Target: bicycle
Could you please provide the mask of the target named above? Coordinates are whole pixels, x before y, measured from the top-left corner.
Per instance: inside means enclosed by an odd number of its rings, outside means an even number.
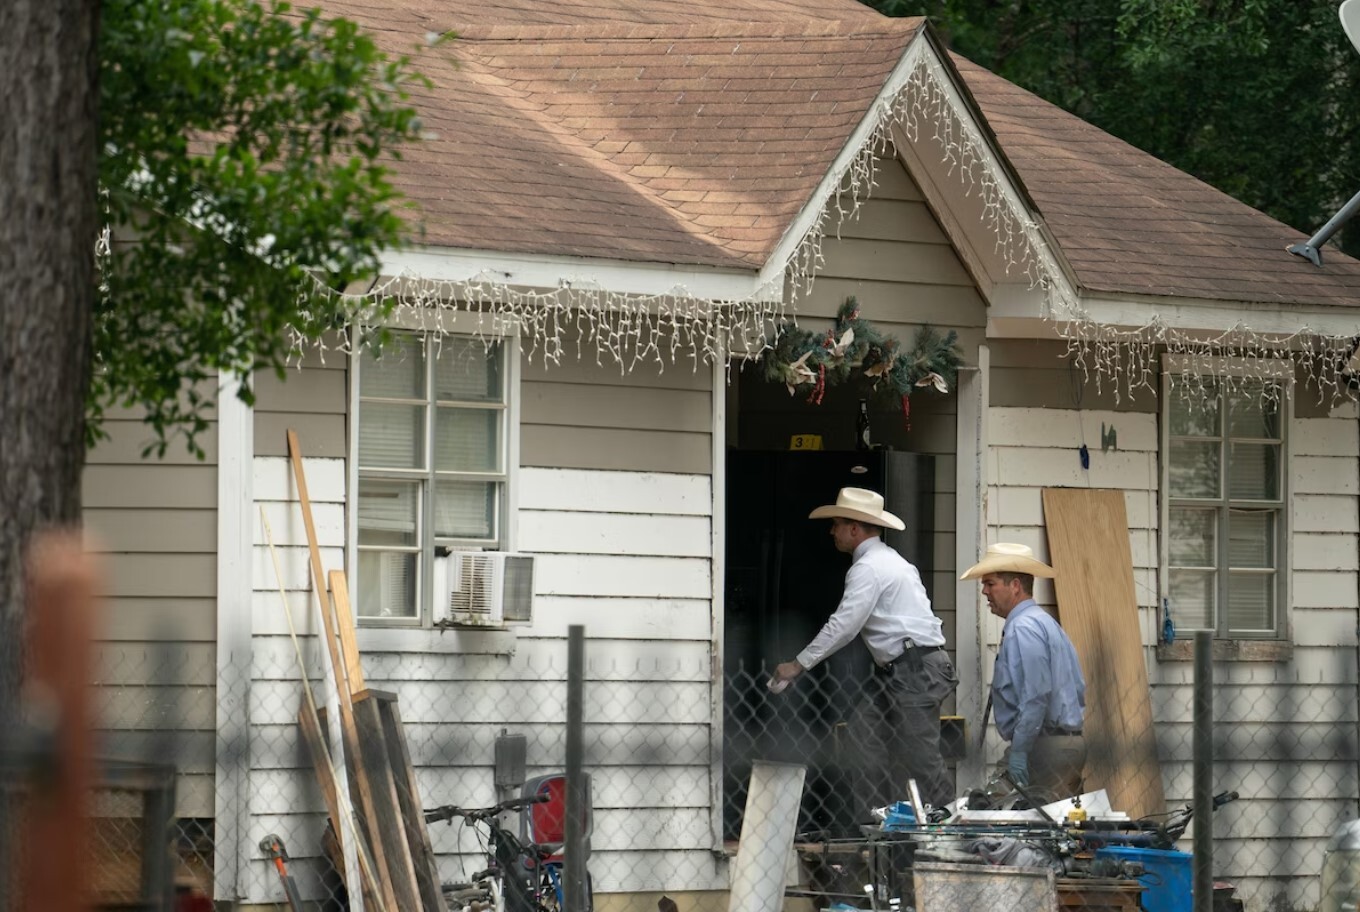
[[[500,824],[499,814],[550,801],[549,795],[533,795],[511,799],[486,808],[465,808],[447,805],[424,811],[426,824],[444,821],[451,825],[454,818],[461,818],[466,826],[485,825],[485,849],[488,867],[474,874],[469,882],[443,885],[443,891],[458,912],[560,912],[562,907],[561,874],[557,864],[548,862],[551,853],[537,846],[525,844],[510,830]]]

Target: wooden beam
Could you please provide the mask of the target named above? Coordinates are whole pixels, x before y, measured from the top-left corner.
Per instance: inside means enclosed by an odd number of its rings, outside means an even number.
[[[423,816],[423,806],[410,754],[396,695],[385,691],[368,690],[367,694],[377,703],[396,787],[418,884],[426,912],[443,912],[445,905],[441,890],[441,882],[427,826]]]
[[[421,906],[421,895],[408,839],[407,825],[403,813],[378,703],[367,691],[355,696],[353,707],[359,751],[355,758],[360,778],[368,781],[375,813],[369,819],[369,834],[375,846],[380,844],[387,860],[390,882],[400,910],[418,910]]]
[[[299,726],[312,758],[315,773],[323,795],[332,825],[333,834],[343,860],[344,844],[355,844],[351,831],[346,830],[346,821],[340,805],[339,784],[335,778],[330,754],[323,731],[322,721],[308,702],[299,710]],[[371,902],[376,893],[369,872],[373,871],[373,863],[370,856],[360,865],[363,893]],[[358,840],[357,851],[367,853],[362,840]],[[353,884],[346,882],[346,888],[353,891]],[[375,907],[381,904],[374,902]]]
[[[346,576],[343,570],[331,570],[329,577],[341,647],[346,667],[346,674],[351,695],[357,694],[365,689],[364,677],[361,665]]]
[[[287,434],[287,443],[291,465],[298,493],[300,506],[309,548],[309,560],[314,592],[321,615],[327,620],[331,616],[326,597],[326,578],[321,559],[307,485],[299,439],[294,429],[288,429]],[[328,628],[328,638],[333,640],[333,632]],[[337,663],[337,669],[343,668],[341,664]]]

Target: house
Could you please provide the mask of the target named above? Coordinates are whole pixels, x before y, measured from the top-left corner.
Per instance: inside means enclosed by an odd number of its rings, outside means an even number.
[[[142,461],[137,415],[117,416],[85,472],[86,517],[107,543],[113,575],[99,684],[111,749],[140,752],[174,739],[183,827],[211,844],[216,897],[249,906],[280,901],[282,890],[256,844],[269,831],[284,836],[305,891],[318,896],[323,806],[295,729],[303,678],[288,630],[315,635],[304,536],[286,456],[285,429],[298,430],[324,564],[350,573],[368,682],[398,692],[426,804],[492,802],[492,743],[502,729],[527,735],[531,770],[560,766],[566,627],[585,624],[591,667],[587,711],[595,816],[591,865],[600,910],[652,908],[660,891],[724,909],[723,648],[727,451],[786,447],[791,434],[820,434],[829,448],[849,447],[855,392],[833,387],[816,408],[763,379],[756,358],[782,316],[825,331],[847,296],[881,329],[907,340],[921,325],[956,331],[965,366],[949,394],[913,396],[909,429],[887,408],[873,414],[880,440],[934,458],[931,595],[962,674],[956,712],[977,721],[1000,629],[959,574],[990,541],[1022,541],[1047,554],[1041,488],[1085,485],[1123,490],[1167,798],[1190,798],[1190,669],[1185,641],[1160,643],[1163,598],[1181,629],[1214,628],[1224,723],[1218,779],[1248,799],[1219,812],[1217,868],[1257,909],[1313,907],[1323,844],[1360,795],[1355,749],[1360,440],[1348,382],[1360,264],[1329,250],[1320,269],[1283,251],[1301,235],[946,51],[923,19],[887,19],[849,0],[569,0],[552,4],[326,0],[326,10],[360,20],[391,50],[408,52],[431,33],[456,32],[457,40],[419,53],[432,87],[416,97],[432,138],[404,157],[399,185],[419,206],[423,243],[395,254],[368,296],[397,295],[393,340],[380,361],[337,336],[306,345],[287,380],[257,376],[252,410],[223,390],[206,460]],[[534,555],[533,623],[492,629],[439,628],[451,545]],[[438,829],[434,845],[451,879],[474,847],[467,834]],[[322,667],[313,641],[302,658],[313,683]],[[981,757],[959,766],[961,786],[981,775]],[[1241,420],[1220,434],[1227,401]]]

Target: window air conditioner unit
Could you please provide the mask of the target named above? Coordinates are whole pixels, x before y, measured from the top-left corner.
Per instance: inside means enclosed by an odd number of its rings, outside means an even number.
[[[527,625],[532,623],[533,589],[533,556],[524,554],[501,552],[454,551],[436,562],[435,592],[442,595],[436,607],[436,621],[452,625],[496,628],[508,625]]]

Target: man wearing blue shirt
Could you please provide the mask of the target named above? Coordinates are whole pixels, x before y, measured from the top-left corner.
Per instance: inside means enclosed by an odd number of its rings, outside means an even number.
[[[941,622],[934,614],[918,570],[880,538],[883,528],[903,530],[904,522],[884,509],[883,496],[863,488],[841,488],[836,504],[815,508],[809,518],[830,518],[836,549],[853,555],[841,601],[814,639],[794,660],[777,665],[771,686],[795,679],[861,635],[876,667],[867,687],[869,698],[856,725],[866,756],[860,757],[868,770],[866,781],[856,782],[858,799],[868,804],[862,811],[907,797],[907,780],[915,778],[924,800],[939,807],[955,798],[952,780],[944,766],[939,747],[941,704],[958,685],[954,667],[945,649]]]
[[[979,579],[991,612],[1005,621],[993,675],[991,696],[998,731],[1009,744],[1001,763],[1012,781],[1040,801],[1048,802],[1080,794],[1087,747],[1082,734],[1085,703],[1085,683],[1074,645],[1056,620],[1032,599],[1034,577],[1054,578],[1054,569],[1034,558],[1031,549],[1020,544],[1000,543],[990,546],[983,560],[964,573],[962,579]]]

